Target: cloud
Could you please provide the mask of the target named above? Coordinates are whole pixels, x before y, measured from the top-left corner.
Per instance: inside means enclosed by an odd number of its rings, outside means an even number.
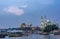
[[[19,7],[23,8],[27,8],[29,6],[27,5],[22,5]]]
[[[10,6],[6,8],[4,8],[4,11],[9,13],[17,15],[21,15],[24,14],[24,10],[19,8],[20,7],[14,6]]]

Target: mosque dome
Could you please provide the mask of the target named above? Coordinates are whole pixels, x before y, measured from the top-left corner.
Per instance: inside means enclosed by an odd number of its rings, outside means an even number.
[[[49,23],[52,21],[48,20],[46,21]]]

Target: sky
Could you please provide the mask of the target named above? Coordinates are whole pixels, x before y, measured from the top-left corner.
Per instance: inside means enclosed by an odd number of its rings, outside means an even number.
[[[41,24],[41,16],[46,16],[47,18],[48,19],[49,19],[53,22],[57,21],[60,25],[60,0],[0,0],[0,28],[7,28],[20,27],[20,24],[23,23],[30,24],[30,23],[34,25],[35,26],[40,26]]]

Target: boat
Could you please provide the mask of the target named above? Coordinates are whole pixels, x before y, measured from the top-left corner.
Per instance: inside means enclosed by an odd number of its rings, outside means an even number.
[[[1,34],[0,33],[0,38],[5,38],[5,35]]]
[[[49,33],[43,32],[41,33],[39,34],[41,35],[49,35]]]
[[[22,37],[23,35],[23,33],[21,32],[12,32],[14,33],[11,32],[7,35],[10,37]]]
[[[51,35],[55,35],[53,34],[48,34]]]

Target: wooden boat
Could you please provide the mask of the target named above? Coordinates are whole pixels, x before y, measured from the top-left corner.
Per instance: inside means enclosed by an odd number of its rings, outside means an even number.
[[[43,32],[44,33],[40,33],[40,35],[49,35],[49,33]]]
[[[55,35],[53,34],[48,34],[51,35]]]
[[[10,37],[22,37],[23,35],[23,33],[19,32],[15,32],[11,33],[11,32],[7,35]]]

